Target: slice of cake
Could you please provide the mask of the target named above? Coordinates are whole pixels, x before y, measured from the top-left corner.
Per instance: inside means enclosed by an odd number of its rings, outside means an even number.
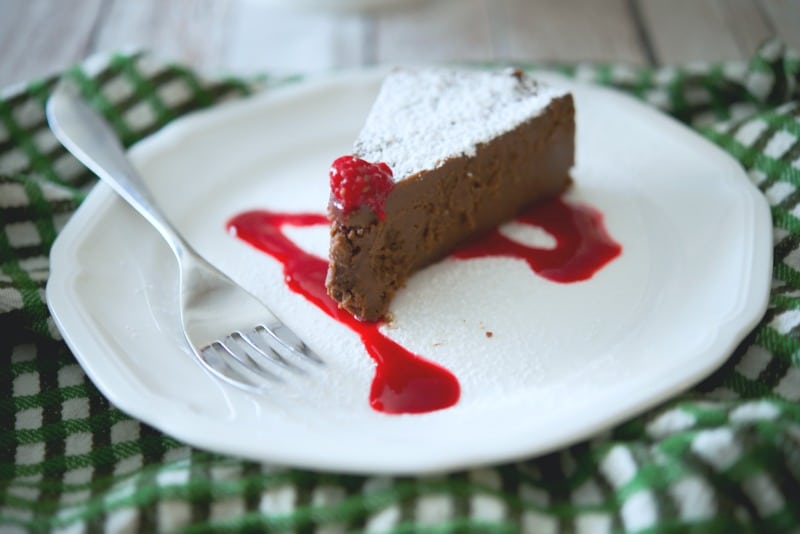
[[[326,284],[329,295],[344,308],[363,321],[382,319],[394,294],[414,271],[444,257],[462,242],[508,220],[534,202],[561,194],[571,183],[569,172],[574,162],[574,110],[572,96],[563,90],[538,83],[519,70],[496,72],[471,70],[428,69],[395,71],[387,77],[354,147],[354,154],[337,159],[330,170],[331,192],[328,210],[331,223],[330,261]]]

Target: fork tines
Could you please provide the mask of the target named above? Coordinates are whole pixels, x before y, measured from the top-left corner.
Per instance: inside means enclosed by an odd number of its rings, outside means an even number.
[[[240,386],[259,391],[264,389],[263,381],[282,382],[286,373],[305,373],[304,365],[310,362],[319,365],[324,363],[295,333],[281,323],[268,325],[260,324],[248,330],[236,331],[222,339],[213,342],[200,350],[199,354],[212,370],[223,378]]]

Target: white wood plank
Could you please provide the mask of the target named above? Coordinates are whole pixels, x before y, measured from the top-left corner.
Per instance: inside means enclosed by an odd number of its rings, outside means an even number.
[[[94,46],[94,50],[116,50],[126,47],[132,47],[150,50],[165,58],[182,61],[197,68],[218,69],[222,66],[224,44],[226,35],[224,30],[231,2],[212,0],[106,0],[107,6],[100,24]]]
[[[773,36],[774,32],[773,27],[765,16],[763,10],[759,4],[758,0],[717,0],[718,4],[723,11],[724,17],[732,32],[742,57],[750,57],[764,41]]]
[[[139,46],[204,69],[244,72],[305,72],[372,63],[407,63],[454,60],[606,60],[645,63],[647,56],[628,6],[636,5],[656,58],[666,63],[749,57],[760,42],[774,33],[790,45],[800,50],[800,0],[604,0],[600,9],[597,2],[574,0],[419,0],[391,9],[367,13],[288,10],[273,9],[256,0],[0,0],[0,86],[40,76],[75,63],[93,51]]]
[[[423,2],[413,2],[407,7],[375,13],[375,28],[374,57],[378,63],[402,63],[407,64],[455,60],[486,60],[494,58],[488,16],[483,0],[435,0]]]
[[[788,45],[796,50],[800,51],[800,1],[796,0],[761,0],[763,5],[764,10],[768,15],[776,36]]]
[[[749,55],[740,48],[722,2],[715,0],[638,0],[645,29],[651,40],[656,58],[660,63],[681,63],[693,61],[712,61],[743,58]]]
[[[516,60],[595,61],[620,61],[636,64],[647,64],[647,56],[638,37],[636,22],[629,9],[627,0],[606,0],[601,3],[578,0],[486,0],[492,20],[493,38],[497,55],[501,58]]]
[[[227,23],[224,47],[225,65],[236,72],[311,72],[343,67],[353,67],[365,63],[364,41],[367,28],[366,18],[357,12],[347,11],[339,12],[283,9],[263,5],[256,2],[240,1],[235,6]]]
[[[101,0],[74,0],[67,2],[60,0],[0,0],[0,83],[0,87],[29,80],[60,70],[77,62],[85,55],[91,38],[92,28],[100,10]]]

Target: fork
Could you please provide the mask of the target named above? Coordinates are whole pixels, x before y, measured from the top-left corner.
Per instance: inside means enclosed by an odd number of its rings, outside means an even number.
[[[76,88],[68,82],[62,80],[57,86],[46,104],[46,116],[52,131],[65,148],[106,183],[152,225],[164,239],[176,257],[179,267],[179,287],[180,319],[184,336],[192,353],[203,367],[224,382],[253,393],[261,393],[267,390],[271,382],[282,381],[292,372],[305,372],[307,363],[322,364],[322,359],[315,353],[289,328],[278,319],[262,302],[200,256],[187,242],[161,211],[141,177],[133,167],[110,126],[81,99]]]

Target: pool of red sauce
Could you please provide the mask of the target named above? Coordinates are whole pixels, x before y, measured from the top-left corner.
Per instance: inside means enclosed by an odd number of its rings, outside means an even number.
[[[381,332],[382,322],[361,322],[341,308],[327,295],[325,285],[327,262],[301,249],[285,236],[282,229],[287,226],[303,227],[329,224],[325,215],[310,213],[285,213],[262,210],[254,210],[235,215],[226,226],[232,234],[279,261],[283,266],[285,282],[290,290],[302,296],[331,317],[349,328],[359,336],[367,352],[377,365],[368,401],[373,409],[389,414],[426,413],[450,407],[458,401],[460,394],[460,383],[450,371],[400,346]],[[491,257],[509,257],[525,261],[536,274],[557,283],[571,283],[588,279],[621,253],[622,247],[612,239],[605,228],[602,214],[592,207],[557,199],[536,205],[515,219],[517,223],[542,228],[554,238],[555,246],[551,248],[535,248],[515,241],[494,230],[454,252],[451,257],[462,260]]]

